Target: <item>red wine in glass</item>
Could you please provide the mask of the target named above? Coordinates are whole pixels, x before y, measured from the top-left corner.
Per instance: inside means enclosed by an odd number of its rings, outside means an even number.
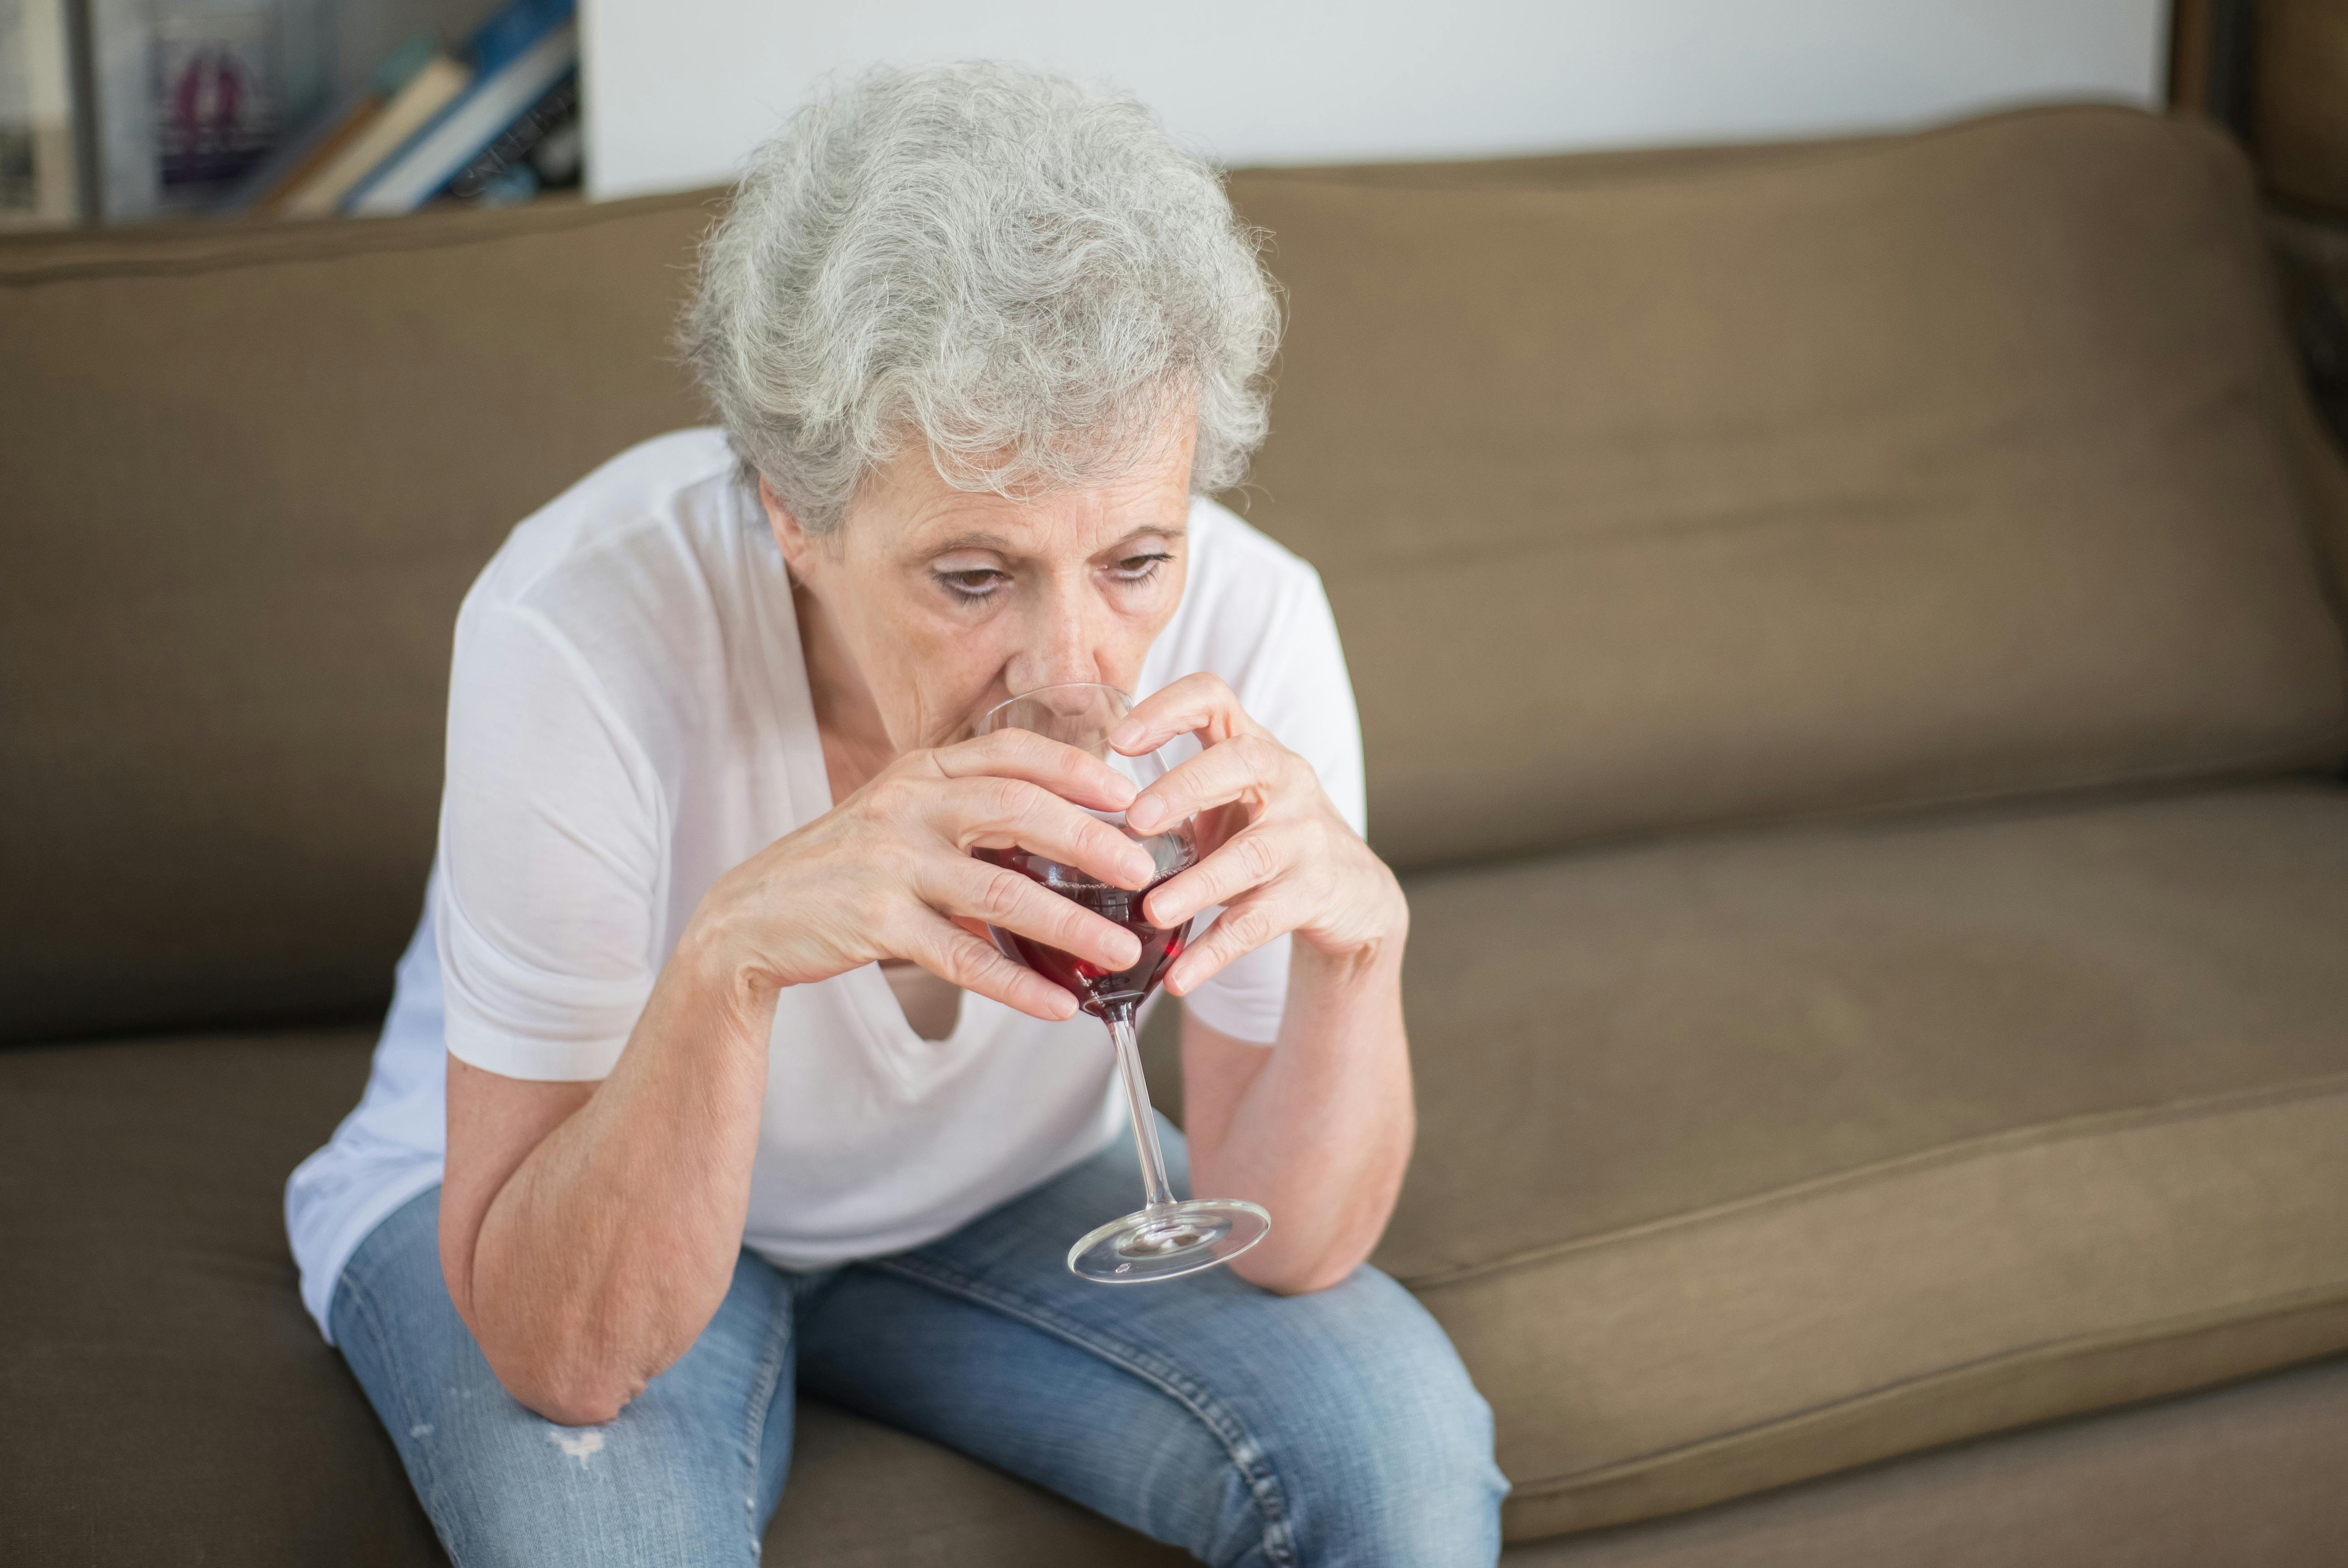
[[[1147,889],[1120,889],[1023,848],[973,849],[977,859],[1014,871],[1135,934],[1142,951],[1134,965],[1113,971],[1000,926],[988,927],[999,950],[1058,985],[1108,1028],[1143,1178],[1144,1208],[1096,1228],[1071,1246],[1066,1266],[1081,1277],[1101,1284],[1139,1284],[1175,1278],[1227,1262],[1263,1239],[1272,1219],[1262,1206],[1240,1199],[1176,1199],[1171,1188],[1138,1050],[1138,1012],[1188,942],[1190,921],[1170,928],[1154,926],[1141,913],[1148,893],[1196,861],[1195,831],[1188,820],[1153,835],[1128,834],[1151,853],[1155,869]],[[1115,753],[1107,738],[1132,707],[1127,693],[1090,682],[1045,686],[995,706],[975,726],[981,736],[1012,728],[1031,731],[1089,753],[1142,784],[1165,771],[1156,756],[1128,758]],[[1107,817],[1122,829],[1122,814]]]
[[[1146,895],[1193,862],[1187,845],[1174,845],[1179,857],[1171,866],[1162,866],[1145,889],[1133,891],[1097,882],[1080,872],[1019,847],[974,850],[976,858],[1023,874],[1133,934],[1140,943],[1140,954],[1133,965],[1112,971],[1014,932],[990,926],[999,950],[1072,993],[1084,1011],[1106,1021],[1131,1021],[1186,944],[1191,923],[1186,920],[1171,929],[1150,924],[1142,913]]]

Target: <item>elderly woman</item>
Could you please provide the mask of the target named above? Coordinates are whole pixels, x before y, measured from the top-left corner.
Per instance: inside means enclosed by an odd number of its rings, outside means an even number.
[[[287,1208],[308,1305],[366,1388],[458,1565],[751,1562],[784,1481],[797,1387],[1017,1473],[1214,1564],[1491,1563],[1501,1494],[1488,1412],[1440,1330],[1404,1290],[1365,1263],[1395,1203],[1414,1129],[1398,975],[1407,913],[1395,880],[1364,843],[1358,729],[1333,622],[1314,572],[1213,503],[1262,438],[1278,313],[1216,179],[1131,103],[1007,67],[969,66],[880,76],[805,110],[756,160],[707,245],[682,344],[725,426],[659,438],[616,458],[518,527],[469,593],[457,624],[438,857],[362,1105],[292,1181]],[[1130,889],[1149,882],[1149,856],[1093,813],[1122,810],[1141,832],[1202,812],[1204,858],[1148,895],[1154,924],[1221,911],[1165,978],[1182,1003],[1188,1138],[1163,1128],[1176,1184],[1268,1207],[1272,1233],[1228,1268],[1138,1289],[1101,1290],[1063,1266],[1071,1238],[1135,1206],[1138,1187],[1105,1039],[1067,995],[975,934],[992,923],[1112,969],[1135,962],[1130,933],[969,851],[1016,843]],[[1189,757],[1143,791],[1086,752],[1015,731],[973,738],[973,718],[1014,694],[1072,681],[1142,694],[1116,746]]]

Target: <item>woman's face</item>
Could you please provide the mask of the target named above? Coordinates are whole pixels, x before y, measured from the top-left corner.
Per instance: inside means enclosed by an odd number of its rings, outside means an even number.
[[[1162,428],[1145,459],[1115,480],[1019,500],[953,489],[938,475],[925,449],[910,449],[863,484],[840,526],[822,537],[808,536],[762,486],[768,518],[792,573],[818,603],[826,633],[860,676],[893,748],[900,752],[953,742],[991,706],[1042,686],[1094,681],[1132,691],[1147,650],[1177,608],[1185,581],[1187,518],[1195,425],[1187,411]]]

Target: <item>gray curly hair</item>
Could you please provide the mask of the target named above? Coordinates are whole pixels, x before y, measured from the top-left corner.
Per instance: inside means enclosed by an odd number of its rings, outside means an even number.
[[[679,347],[741,454],[810,532],[835,528],[864,477],[916,441],[925,441],[942,478],[961,489],[1025,495],[1112,476],[1138,457],[1170,410],[1195,400],[1197,432],[1191,486],[1203,494],[1238,484],[1263,435],[1281,314],[1253,232],[1236,220],[1214,170],[1176,148],[1143,106],[1047,73],[987,61],[875,73],[804,108],[758,152],[702,248],[698,287],[679,327]]]

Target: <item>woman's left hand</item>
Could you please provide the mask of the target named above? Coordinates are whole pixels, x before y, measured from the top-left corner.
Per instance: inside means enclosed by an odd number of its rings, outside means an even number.
[[[1142,790],[1126,813],[1134,832],[1155,833],[1193,815],[1200,861],[1149,893],[1143,913],[1154,925],[1170,927],[1217,903],[1225,908],[1211,928],[1181,954],[1164,979],[1168,991],[1187,995],[1238,956],[1289,933],[1328,957],[1361,960],[1399,944],[1407,930],[1407,907],[1395,878],[1330,802],[1313,767],[1247,715],[1224,680],[1200,673],[1177,681],[1137,706],[1110,738],[1118,752],[1139,756],[1183,734],[1196,734],[1204,749]]]

